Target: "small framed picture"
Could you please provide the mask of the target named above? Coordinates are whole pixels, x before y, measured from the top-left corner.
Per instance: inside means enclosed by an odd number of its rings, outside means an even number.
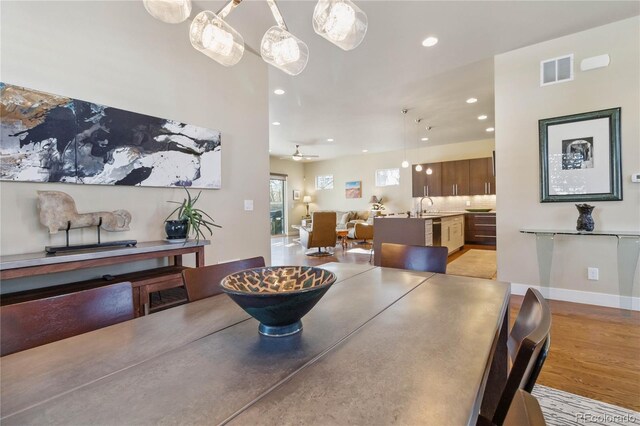
[[[293,190],[293,200],[296,201],[300,200],[301,196],[301,194],[300,190]]]
[[[620,115],[621,108],[604,110],[539,120],[540,156],[540,184],[541,202],[553,202],[618,201],[622,200]]]

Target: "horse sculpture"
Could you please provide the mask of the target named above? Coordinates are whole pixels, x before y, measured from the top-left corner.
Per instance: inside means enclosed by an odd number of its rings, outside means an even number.
[[[118,232],[119,231],[128,231],[131,218],[131,214],[126,210],[118,210],[111,212],[99,212],[79,214],[77,211],[74,199],[69,195],[60,191],[38,191],[38,196],[37,207],[39,211],[40,222],[49,229],[50,234],[56,234],[58,231],[84,227],[99,226],[106,231]]]

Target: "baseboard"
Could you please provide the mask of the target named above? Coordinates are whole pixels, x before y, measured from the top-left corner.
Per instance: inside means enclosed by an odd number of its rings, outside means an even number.
[[[511,286],[511,293],[517,295],[524,295],[529,287],[540,290],[543,296],[552,300],[556,300],[614,308],[629,309],[636,311],[640,311],[640,298],[593,292],[573,290],[553,287],[547,288],[541,288],[540,286],[512,283]]]

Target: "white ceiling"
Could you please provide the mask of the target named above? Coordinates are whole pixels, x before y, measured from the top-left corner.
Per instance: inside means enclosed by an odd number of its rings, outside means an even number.
[[[300,75],[292,77],[270,66],[269,87],[270,122],[279,121],[281,126],[270,125],[270,147],[273,155],[291,155],[297,142],[304,154],[317,154],[323,159],[359,153],[364,149],[375,152],[403,149],[403,108],[407,107],[407,147],[485,139],[493,137],[484,130],[493,125],[493,56],[508,51],[640,14],[640,2],[632,1],[368,1],[355,1],[368,15],[368,31],[362,45],[346,53],[313,32],[311,21],[315,1],[282,1],[277,2],[290,31],[308,44],[311,55],[307,67]],[[242,35],[249,47],[257,48],[263,34],[274,22],[264,1],[244,1],[227,19]],[[216,10],[225,2],[215,1],[197,1],[195,8]],[[431,35],[438,37],[440,43],[430,48],[421,47],[422,40]],[[273,94],[275,88],[283,88],[287,94],[280,96]],[[464,101],[474,96],[480,100],[471,106]],[[414,122],[415,118],[424,118],[419,130]],[[484,122],[476,119],[481,113],[489,116]],[[434,127],[429,133],[424,129],[427,124]],[[420,137],[429,137],[429,142],[420,142]]]

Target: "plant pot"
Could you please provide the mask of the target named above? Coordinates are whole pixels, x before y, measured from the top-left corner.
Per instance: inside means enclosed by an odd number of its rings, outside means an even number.
[[[168,239],[186,239],[188,234],[188,220],[167,220],[165,223],[165,230]]]

